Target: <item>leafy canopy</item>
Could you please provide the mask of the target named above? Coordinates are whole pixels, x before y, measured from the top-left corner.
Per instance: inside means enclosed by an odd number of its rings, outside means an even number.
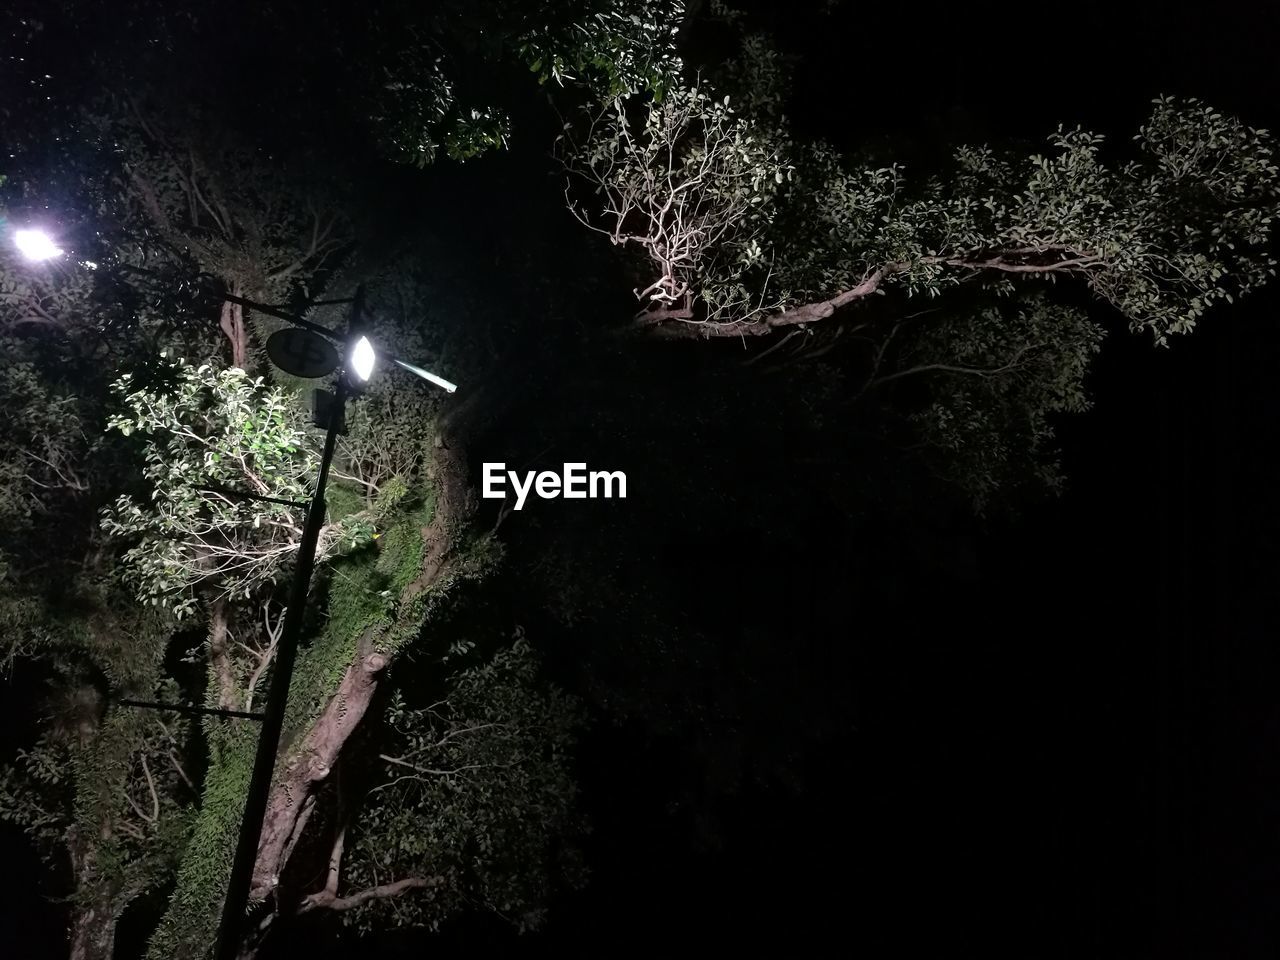
[[[570,200],[577,215],[644,259],[652,282],[635,292],[649,307],[641,321],[705,336],[759,334],[784,326],[824,319],[845,305],[887,290],[932,298],[974,280],[1011,293],[1017,279],[1077,279],[1136,328],[1149,330],[1159,342],[1190,329],[1212,304],[1252,290],[1275,272],[1266,241],[1280,191],[1272,137],[1193,100],[1160,99],[1135,139],[1139,158],[1108,166],[1101,157],[1103,137],[1083,130],[1058,128],[1045,153],[1025,156],[984,147],[959,147],[950,170],[914,182],[903,168],[858,165],[823,143],[795,144],[780,117],[736,113],[730,98],[701,84],[659,99],[616,98],[565,146],[569,171],[592,186],[594,196]]]
[[[109,534],[134,541],[121,558],[143,601],[170,608],[180,617],[193,613],[199,598],[248,597],[276,583],[297,549],[318,458],[301,420],[301,411],[280,388],[270,387],[237,368],[218,369],[177,359],[168,364],[169,383],[135,390],[133,375],[125,374],[112,388],[126,409],[108,419],[109,429],[144,438],[144,477],[151,487],[145,498],[123,493],[103,515],[102,524]],[[353,516],[323,529],[318,558],[367,542],[374,531],[364,516]]]

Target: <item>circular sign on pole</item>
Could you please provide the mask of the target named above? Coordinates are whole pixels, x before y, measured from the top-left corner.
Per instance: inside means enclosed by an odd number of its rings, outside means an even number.
[[[276,331],[267,339],[266,348],[269,357],[273,363],[285,372],[301,378],[320,378],[333,371],[339,364],[339,353],[325,338],[311,331],[299,328],[287,328]]]

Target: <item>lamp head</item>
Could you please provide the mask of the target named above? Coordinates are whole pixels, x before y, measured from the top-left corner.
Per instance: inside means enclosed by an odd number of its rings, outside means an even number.
[[[372,345],[366,336],[362,335],[353,346],[350,353],[348,367],[360,384],[367,383],[371,377],[376,363],[376,354]]]

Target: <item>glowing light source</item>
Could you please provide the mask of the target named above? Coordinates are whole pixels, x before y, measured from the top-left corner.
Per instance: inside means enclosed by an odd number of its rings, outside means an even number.
[[[375,367],[376,355],[371,343],[366,336],[361,336],[353,348],[350,357],[350,367],[353,373],[363,382],[367,382],[370,378]]]
[[[63,255],[64,251],[54,243],[50,237],[42,231],[30,229],[22,229],[14,232],[14,242],[21,254],[28,260],[36,262],[52,259]]]
[[[457,385],[435,375],[415,365],[399,359],[393,359],[394,363],[401,368],[418,376],[442,388],[451,394],[457,390]]]

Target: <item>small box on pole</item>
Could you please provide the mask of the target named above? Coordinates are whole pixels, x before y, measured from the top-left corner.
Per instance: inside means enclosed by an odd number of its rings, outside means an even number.
[[[311,409],[313,425],[323,428],[328,428],[330,414],[334,407],[335,401],[335,393],[318,388],[313,390]],[[345,421],[345,403],[338,411],[339,422],[337,430],[338,435],[347,435],[347,427]]]

